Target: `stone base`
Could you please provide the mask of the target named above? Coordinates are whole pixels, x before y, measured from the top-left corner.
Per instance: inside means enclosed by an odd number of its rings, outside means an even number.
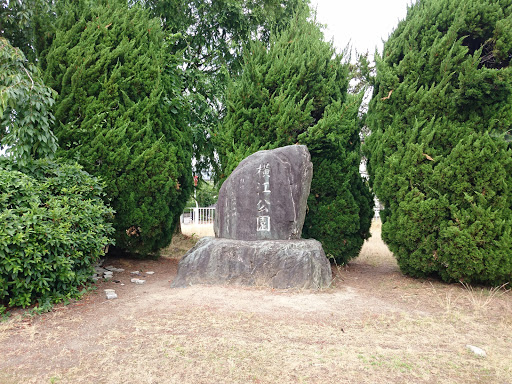
[[[184,287],[197,284],[227,284],[253,286],[268,286],[281,289],[291,288],[316,289],[329,286],[332,276],[330,264],[322,248],[321,243],[315,240],[282,240],[248,241],[208,237],[204,237],[199,240],[195,247],[188,251],[179,264],[177,276],[170,287]]]

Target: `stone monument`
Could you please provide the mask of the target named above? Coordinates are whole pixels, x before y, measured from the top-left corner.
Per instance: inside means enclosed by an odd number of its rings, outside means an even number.
[[[321,288],[329,285],[332,277],[330,265],[319,241],[300,239],[306,213],[307,199],[309,195],[313,171],[307,146],[293,145],[271,150],[259,151],[243,160],[224,183],[220,190],[216,208],[215,227],[215,237],[203,237],[182,259],[179,264],[177,278],[172,282],[171,287],[182,287],[195,284],[218,284],[263,285],[278,288]]]

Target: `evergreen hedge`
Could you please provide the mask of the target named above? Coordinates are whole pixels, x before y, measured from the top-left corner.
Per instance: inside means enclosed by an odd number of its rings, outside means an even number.
[[[215,137],[223,170],[222,181],[230,174],[242,159],[257,151],[298,143],[307,145],[314,165],[313,178],[302,237],[310,237],[321,241],[326,253],[335,258],[338,263],[345,263],[358,254],[364,240],[369,237],[369,229],[373,212],[373,200],[368,188],[359,175],[360,148],[358,111],[363,95],[347,95],[349,70],[341,55],[337,54],[331,44],[324,42],[321,30],[315,22],[309,21],[304,13],[298,13],[288,28],[271,36],[269,47],[259,41],[251,43],[247,49],[241,75],[230,84],[227,94],[227,108],[226,115]]]
[[[510,144],[510,131],[512,127],[512,69],[510,63],[512,55],[512,0],[462,2],[454,0],[420,0],[409,9],[406,19],[401,22],[385,44],[382,57],[377,57],[377,72],[373,98],[370,104],[367,122],[372,133],[368,140],[369,170],[375,192],[384,205],[382,235],[396,257],[402,271],[412,276],[439,275],[443,280],[501,284],[512,280],[512,154]]]
[[[45,160],[31,161],[21,168],[18,163],[2,160],[0,164],[0,315],[3,305],[25,307],[37,302],[46,308],[53,303],[79,296],[81,287],[89,281],[93,273],[93,265],[103,253],[104,247],[111,243],[113,211],[102,202],[103,184],[97,179],[84,172],[80,166],[71,164],[61,164]]]
[[[55,108],[56,123],[54,130],[61,148],[58,154],[68,159],[75,159],[91,174],[99,176],[107,183],[106,192],[116,213],[114,224],[115,230],[116,248],[143,256],[152,253],[169,244],[185,204],[192,190],[191,159],[192,147],[190,130],[187,124],[186,106],[181,95],[181,72],[178,61],[171,53],[172,36],[163,34],[159,19],[151,19],[147,11],[138,4],[128,7],[126,1],[81,0],[74,2],[62,2],[59,11],[55,38],[44,60],[46,82],[59,93]]]

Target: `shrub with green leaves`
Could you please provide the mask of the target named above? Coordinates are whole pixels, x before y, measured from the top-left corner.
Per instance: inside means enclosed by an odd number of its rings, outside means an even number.
[[[368,140],[369,170],[375,192],[384,205],[382,236],[397,258],[401,271],[412,276],[436,275],[447,281],[460,281],[499,284],[512,280],[512,155],[510,143],[512,123],[512,0],[462,2],[454,0],[420,0],[409,9],[406,19],[401,22],[385,44],[382,57],[377,57],[377,73],[373,99],[370,104],[367,122],[372,133]]]
[[[218,150],[223,169],[222,179],[227,177],[244,158],[258,150],[275,148],[296,143],[308,145],[314,169],[310,195],[308,199],[308,211],[303,229],[303,237],[316,239],[321,242],[326,253],[332,255],[338,263],[344,264],[357,255],[365,239],[369,237],[369,229],[373,212],[373,200],[368,187],[359,175],[360,149],[358,110],[362,100],[362,95],[348,95],[349,69],[341,54],[337,54],[331,44],[324,41],[320,26],[309,19],[305,12],[297,14],[289,27],[280,33],[272,34],[269,47],[257,41],[250,44],[247,50],[241,76],[233,81],[227,92],[227,114],[214,138],[218,144]]]
[[[0,304],[25,307],[37,302],[41,305],[46,305],[79,295],[81,287],[90,279],[93,273],[93,265],[104,252],[104,247],[112,243],[113,228],[110,222],[114,212],[102,202],[103,184],[96,178],[89,175],[78,165],[56,163],[45,160],[30,162],[21,168],[18,164],[2,160],[0,164]]]

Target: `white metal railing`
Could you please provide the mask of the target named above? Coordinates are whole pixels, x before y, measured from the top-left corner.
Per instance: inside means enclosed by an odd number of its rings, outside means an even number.
[[[181,216],[181,224],[187,225],[190,224],[198,225],[203,224],[213,224],[215,215],[215,207],[189,207],[191,208],[186,208]]]

